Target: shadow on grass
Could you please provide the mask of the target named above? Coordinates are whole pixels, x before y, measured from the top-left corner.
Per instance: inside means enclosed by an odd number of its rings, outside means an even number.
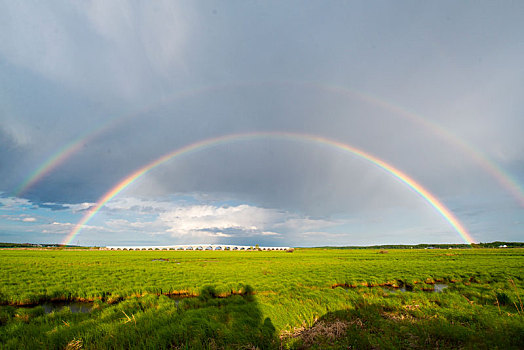
[[[327,313],[316,321],[313,326],[296,330],[284,335],[283,342],[290,349],[455,349],[459,348],[474,349],[521,349],[524,342],[524,325],[521,315],[499,314],[476,310],[459,310],[454,314],[425,313],[416,305],[404,305],[400,308],[376,304],[359,303],[352,309],[341,310]]]
[[[0,342],[8,349],[28,348],[35,349],[196,349],[271,349],[278,348],[278,340],[275,333],[275,328],[269,318],[264,319],[250,287],[246,286],[242,294],[219,298],[213,287],[205,287],[197,297],[173,300],[166,296],[149,295],[130,298],[114,305],[99,304],[91,314],[75,314],[66,309],[55,313],[45,314],[37,309],[31,310],[13,311],[0,328]],[[20,312],[27,313],[20,316]]]
[[[264,319],[250,287],[246,286],[242,295],[234,295],[224,298],[219,298],[213,287],[208,286],[202,289],[198,298],[186,299],[184,304],[180,304],[182,318],[177,319],[181,324],[182,332],[174,339],[173,344],[176,349],[192,348],[199,349],[203,348],[216,349],[230,348],[249,349],[255,348],[262,349],[272,349],[277,347],[277,339],[274,326],[269,318]]]

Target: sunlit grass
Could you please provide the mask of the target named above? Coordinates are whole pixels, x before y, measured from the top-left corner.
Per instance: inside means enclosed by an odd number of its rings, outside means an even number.
[[[524,334],[522,302],[524,250],[475,249],[446,251],[440,250],[389,250],[387,254],[374,250],[345,250],[299,249],[292,253],[279,252],[177,251],[106,251],[0,250],[0,303],[0,342],[8,348],[64,348],[68,345],[87,348],[127,348],[133,346],[144,348],[214,348],[252,346],[263,348],[279,347],[281,342],[290,348],[320,344],[372,348],[419,347],[425,344],[447,348],[474,347],[484,338],[500,347],[518,347]],[[95,301],[92,313],[73,313],[67,308],[47,314],[39,307],[18,307],[51,300],[74,300]],[[449,285],[441,293],[431,292],[434,282]],[[411,292],[399,292],[400,285]],[[173,300],[174,295],[186,297]]]

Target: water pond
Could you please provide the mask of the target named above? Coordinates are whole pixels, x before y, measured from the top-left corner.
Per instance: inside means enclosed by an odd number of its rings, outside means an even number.
[[[381,289],[386,292],[413,292],[413,288],[408,286],[403,285],[399,287],[385,286],[380,286]],[[448,284],[440,283],[436,283],[428,286],[433,286],[433,289],[427,289],[423,290],[424,292],[435,293],[439,293],[443,292],[444,289],[448,288]],[[354,287],[342,287],[345,289],[354,289]],[[378,288],[376,287],[367,287],[370,288]]]
[[[433,285],[433,289],[426,289],[422,291],[426,292],[435,293],[439,293],[443,292],[444,289],[448,288],[447,284],[440,283],[436,283],[434,284]],[[390,292],[409,292],[413,291],[412,288],[407,288],[407,287],[403,285],[402,287],[396,288],[388,286],[384,286],[380,287],[385,291]]]
[[[92,311],[93,307],[93,303],[89,302],[69,301],[58,301],[54,302],[48,301],[35,306],[20,306],[23,308],[34,308],[40,306],[43,308],[45,313],[48,314],[57,311],[59,311],[68,306],[72,313],[88,313]]]
[[[188,298],[194,298],[194,296],[189,295],[171,294],[170,295],[166,295],[171,299],[174,300],[177,307],[178,307],[180,300]]]

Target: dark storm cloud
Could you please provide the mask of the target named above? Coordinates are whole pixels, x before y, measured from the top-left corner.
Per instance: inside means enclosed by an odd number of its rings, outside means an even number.
[[[319,135],[357,147],[380,158],[408,174],[450,205],[466,219],[480,216],[471,207],[482,196],[483,210],[490,209],[490,198],[512,197],[485,165],[489,158],[518,180],[523,181],[524,127],[524,81],[521,4],[381,2],[370,5],[365,2],[336,3],[274,2],[252,3],[159,1],[154,4],[94,1],[83,3],[5,3],[0,6],[0,127],[0,190],[9,194],[56,152],[77,139],[91,134],[82,147],[24,193],[25,198],[54,209],[70,208],[69,204],[94,202],[126,176],[164,154],[192,143],[221,135],[255,131],[285,131]],[[428,205],[413,191],[373,164],[328,147],[283,140],[255,140],[217,146],[173,159],[145,175],[122,194],[158,198],[176,193],[228,198],[266,208],[275,208],[318,218],[344,214],[349,217],[399,208],[423,211]],[[516,200],[507,199],[513,206],[508,217],[517,216]],[[486,156],[480,163],[470,149]]]
[[[27,153],[27,147],[15,139],[15,136],[0,127],[0,174],[3,174],[0,177],[0,191],[8,192],[9,186],[16,182],[21,174],[15,172],[17,162],[19,162]]]

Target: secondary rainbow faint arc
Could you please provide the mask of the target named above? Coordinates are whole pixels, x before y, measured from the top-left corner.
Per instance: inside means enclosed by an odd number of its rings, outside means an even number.
[[[283,132],[257,132],[253,133],[232,134],[204,140],[188,145],[170,152],[138,169],[126,177],[101,197],[96,203],[82,218],[66,238],[62,244],[68,244],[72,241],[82,228],[106,203],[147,172],[169,160],[181,155],[226,143],[268,138],[290,140],[305,141],[327,145],[349,152],[374,164],[407,185],[435,208],[466,242],[470,244],[475,242],[465,228],[449,209],[434,195],[427,190],[420,184],[406,174],[382,160],[372,155],[354,147],[344,143],[328,139],[320,136]]]
[[[66,160],[73,154],[83,147],[86,141],[84,138],[79,138],[67,144],[54,153],[32,173],[16,188],[14,192],[15,196],[20,196],[29,188],[49,173],[60,164]]]
[[[343,94],[366,102],[408,119],[422,126],[461,150],[472,158],[487,172],[492,176],[515,197],[520,205],[524,208],[524,191],[521,185],[499,166],[485,155],[443,127],[419,115],[398,106],[364,93],[352,90],[346,87],[315,82],[285,81],[266,81],[258,84],[274,84],[293,85],[319,89],[334,93]],[[79,150],[84,145],[105,131],[132,117],[147,112],[156,106],[182,98],[194,96],[210,91],[218,91],[227,87],[238,87],[254,85],[253,81],[245,83],[232,83],[207,86],[176,93],[163,98],[156,102],[147,106],[138,112],[125,116],[111,118],[101,126],[83,134],[78,138],[62,147],[48,158],[16,188],[14,192],[15,196],[20,196],[41,179]]]
[[[108,118],[104,123],[83,133],[73,140],[67,143],[52,154],[26,177],[23,182],[18,185],[12,193],[16,196],[21,196],[30,188],[64,162],[84,146],[101,134],[120,124],[122,122],[150,111],[155,108],[160,106],[167,102],[171,102],[203,93],[222,89],[231,85],[222,84],[207,86],[183,91],[172,94],[146,106],[133,113],[115,117]]]
[[[306,82],[302,85],[313,87],[320,87],[328,91],[353,97],[355,97],[372,105],[377,106],[392,113],[405,118],[429,130],[450,144],[460,149],[469,156],[476,162],[489,174],[498,181],[500,185],[510,192],[513,197],[517,200],[520,206],[524,207],[524,190],[517,180],[515,179],[487,156],[477,149],[445,128],[427,118],[406,109],[400,106],[379,98],[343,87],[334,85],[326,85]]]

